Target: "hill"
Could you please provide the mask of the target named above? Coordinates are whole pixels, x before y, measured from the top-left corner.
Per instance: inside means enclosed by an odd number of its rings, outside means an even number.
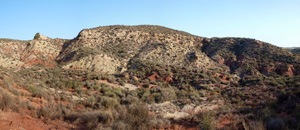
[[[39,122],[40,128],[47,129],[54,127],[61,129],[197,129],[261,129],[286,128],[295,129],[299,128],[300,81],[300,56],[285,49],[255,39],[239,38],[208,38],[192,35],[188,33],[160,26],[149,25],[129,26],[115,25],[84,29],[73,39],[52,39],[47,37],[26,41],[7,39],[0,39],[0,89],[1,95],[0,108],[3,112],[0,116],[16,115],[15,118],[6,118],[0,122],[7,128],[16,129],[17,125],[25,129],[36,129],[17,121],[23,113],[28,116],[28,122]],[[16,120],[16,125],[7,125],[6,122]]]
[[[294,53],[299,54],[300,54],[300,48],[295,47],[293,48],[285,48],[288,50]]]

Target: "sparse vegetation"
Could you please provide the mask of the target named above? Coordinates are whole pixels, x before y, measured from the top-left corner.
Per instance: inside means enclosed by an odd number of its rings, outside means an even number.
[[[11,58],[15,60],[12,67],[0,67],[0,109],[5,112],[12,112],[29,115],[47,124],[53,121],[60,121],[66,123],[75,128],[98,129],[136,130],[153,129],[177,129],[193,128],[210,130],[217,129],[255,129],[259,130],[280,128],[285,129],[300,129],[300,75],[300,57],[283,49],[254,39],[236,38],[203,38],[191,35],[187,33],[158,26],[141,25],[143,26],[113,26],[94,28],[95,33],[101,32],[101,36],[88,32],[80,33],[74,40],[49,39],[49,46],[55,45],[57,52],[48,52],[34,48],[35,45],[47,47],[46,41],[34,40],[30,42],[6,39],[0,39],[3,44],[14,44],[13,48],[1,46],[0,57]],[[112,67],[114,73],[106,72],[105,67]],[[117,63],[107,63],[105,59],[109,59]],[[34,49],[30,50],[13,50],[17,48]],[[14,64],[17,60],[21,61],[19,66]],[[96,68],[103,64],[104,70]],[[33,39],[39,39],[38,32]],[[82,61],[83,58],[94,61]],[[46,64],[54,63],[50,66]]]

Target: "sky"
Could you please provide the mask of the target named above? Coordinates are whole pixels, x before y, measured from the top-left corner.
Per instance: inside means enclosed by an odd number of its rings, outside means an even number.
[[[111,25],[159,25],[188,32],[195,35],[205,37],[237,37],[252,38],[263,41],[282,47],[300,47],[300,0],[0,0],[0,38],[7,38],[23,40],[31,40],[37,32],[51,38],[58,38],[71,39],[77,36],[82,29]]]

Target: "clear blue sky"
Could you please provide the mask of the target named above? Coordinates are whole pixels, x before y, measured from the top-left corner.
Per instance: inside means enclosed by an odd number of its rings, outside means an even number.
[[[35,33],[39,32],[44,35],[54,38],[61,38],[70,39],[76,37],[80,30],[87,28],[110,25],[137,25],[144,24],[159,25],[185,31],[199,36],[210,37],[242,37],[253,38],[271,43],[278,46],[287,47],[300,46],[300,0],[1,0],[0,5],[0,38],[8,38],[26,40],[32,39]]]

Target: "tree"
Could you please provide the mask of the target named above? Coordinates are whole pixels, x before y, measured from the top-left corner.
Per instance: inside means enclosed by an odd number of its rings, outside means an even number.
[[[40,34],[38,33],[36,33],[34,37],[35,40],[36,38],[36,40],[40,38]]]

